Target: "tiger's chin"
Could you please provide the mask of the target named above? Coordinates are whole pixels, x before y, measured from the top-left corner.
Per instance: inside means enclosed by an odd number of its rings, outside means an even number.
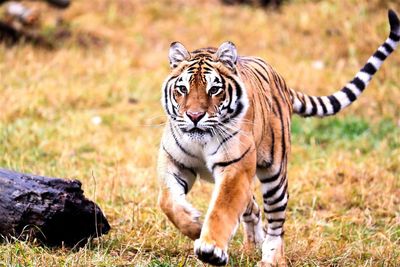
[[[207,130],[200,129],[200,128],[195,127],[189,130],[182,130],[185,135],[189,137],[192,141],[199,143],[205,143],[209,141],[211,139],[212,135],[211,131]]]

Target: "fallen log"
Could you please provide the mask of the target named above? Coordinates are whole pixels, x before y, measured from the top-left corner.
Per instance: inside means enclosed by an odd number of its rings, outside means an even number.
[[[40,47],[47,49],[53,49],[54,45],[51,41],[47,40],[37,32],[23,29],[23,28],[19,29],[10,24],[0,20],[0,42],[4,42],[5,44],[10,46],[16,44],[21,41],[27,42]]]
[[[81,187],[81,182],[77,180],[67,180],[20,173],[0,168],[0,239],[6,239],[10,237],[34,239],[47,246],[55,246],[64,245],[69,247],[84,245],[89,238],[95,238],[107,233],[110,229],[110,225],[100,209],[96,204],[84,197]]]

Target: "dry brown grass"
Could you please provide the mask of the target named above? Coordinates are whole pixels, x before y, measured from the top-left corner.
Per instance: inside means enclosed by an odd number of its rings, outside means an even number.
[[[147,266],[203,266],[192,254],[192,242],[181,236],[156,207],[157,187],[155,165],[164,116],[159,103],[161,82],[168,73],[167,50],[172,41],[179,40],[191,49],[207,46],[217,46],[227,39],[235,42],[241,55],[259,55],[274,66],[286,79],[289,85],[312,94],[325,94],[336,90],[352,77],[378,45],[386,38],[388,29],[386,18],[387,7],[400,11],[400,5],[394,1],[292,1],[277,12],[241,6],[222,6],[217,0],[199,1],[159,1],[98,0],[94,1],[75,1],[65,15],[73,32],[89,33],[103,40],[102,44],[79,45],[79,41],[67,41],[53,52],[23,44],[10,48],[0,45],[0,167],[51,176],[78,178],[82,181],[87,196],[97,201],[105,212],[113,228],[110,234],[77,251],[42,248],[22,241],[0,244],[0,266],[109,266],[124,265]],[[290,199],[288,220],[286,227],[287,261],[294,266],[398,266],[400,262],[400,55],[398,50],[385,64],[360,100],[337,117],[324,120],[295,118],[293,129],[293,146],[290,167]],[[231,244],[231,266],[253,266],[259,259],[259,254],[245,255],[240,244],[242,237],[240,232]],[[205,183],[197,183],[190,197],[201,210],[205,211],[212,187]],[[100,125],[93,124],[92,119],[97,116],[103,118]],[[322,61],[324,68],[313,68],[314,61]]]

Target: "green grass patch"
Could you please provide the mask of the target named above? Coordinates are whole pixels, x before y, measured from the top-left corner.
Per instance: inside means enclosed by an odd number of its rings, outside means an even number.
[[[339,148],[350,149],[358,148],[364,152],[368,152],[380,146],[382,142],[387,142],[390,149],[396,149],[400,148],[400,127],[395,124],[391,119],[383,119],[378,123],[370,123],[365,118],[349,116],[343,117],[333,117],[320,119],[316,118],[303,118],[295,116],[292,122],[292,141],[294,145],[306,146],[318,146],[327,149],[335,149]]]

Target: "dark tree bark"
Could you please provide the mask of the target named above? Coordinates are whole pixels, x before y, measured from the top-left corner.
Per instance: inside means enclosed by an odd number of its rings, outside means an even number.
[[[89,238],[97,237],[107,233],[110,229],[108,222],[100,209],[96,204],[84,197],[81,187],[81,183],[77,180],[68,180],[31,175],[19,173],[3,169],[0,169],[0,235],[6,238],[11,237],[35,239],[48,246],[57,246],[63,244],[66,246],[84,245]]]

